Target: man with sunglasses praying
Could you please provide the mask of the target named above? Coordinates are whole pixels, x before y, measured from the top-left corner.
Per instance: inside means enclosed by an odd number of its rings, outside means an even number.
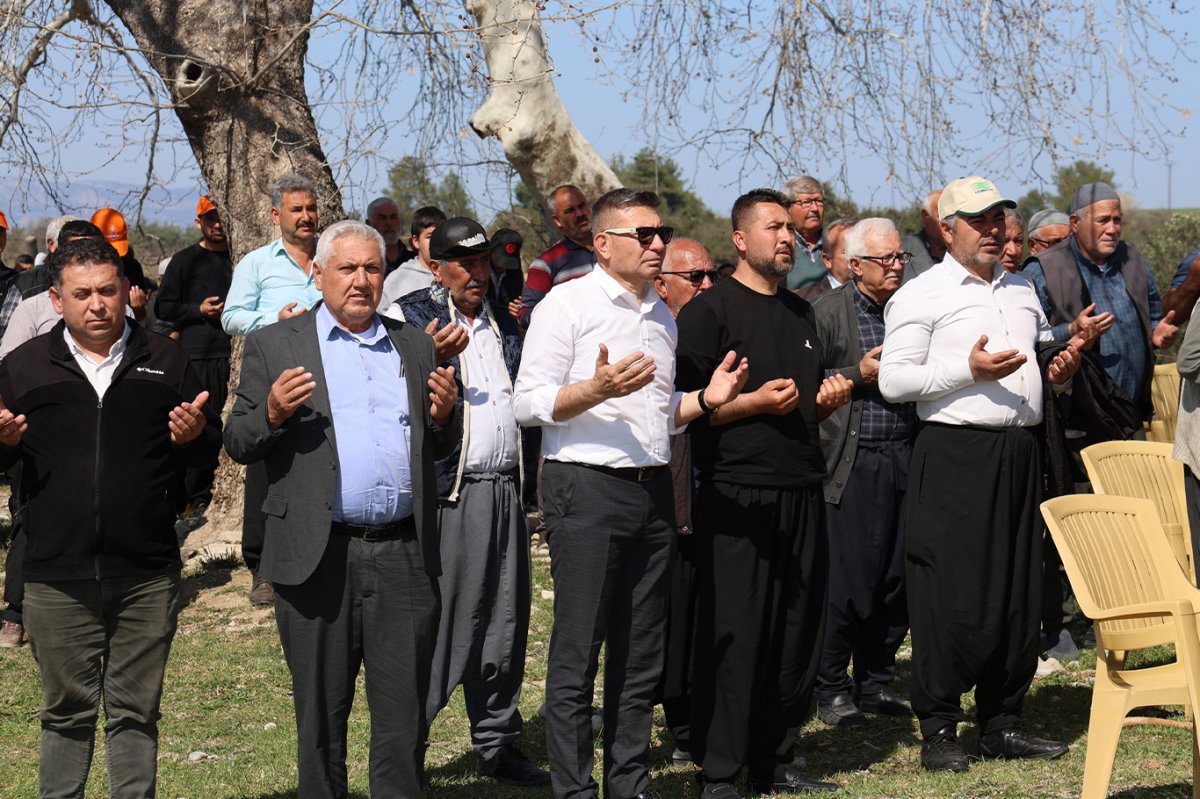
[[[655,692],[662,666],[667,574],[676,529],[671,477],[668,471],[671,434],[736,397],[747,377],[748,363],[730,351],[715,367],[702,391],[674,392],[676,326],[668,307],[651,288],[674,230],[660,223],[657,194],[620,188],[603,195],[593,208],[598,269],[547,294],[528,330],[514,394],[518,422],[542,427],[542,491],[555,589],[554,621],[546,678],[546,739],[555,799],[597,799],[600,790],[592,776],[594,753],[591,708],[600,644],[606,644],[603,720],[604,796],[614,799],[657,799],[646,765]]]
[[[751,372],[744,394],[691,425],[693,458],[700,480],[695,509],[700,594],[694,649],[691,728],[692,756],[701,767],[704,799],[738,799],[736,780],[745,766],[752,793],[831,791],[838,786],[806,777],[793,765],[795,739],[808,714],[820,649],[828,568],[821,483],[825,469],[818,436],[818,420],[850,401],[852,383],[840,374],[823,379],[820,342],[811,306],[782,286],[795,260],[796,244],[786,196],[760,188],[738,198],[732,209],[733,242],[739,257],[735,273],[685,306],[679,314],[678,390],[697,389],[730,348],[748,356]]]
[[[866,714],[911,717],[911,710],[890,687],[895,677],[895,656],[907,632],[904,562],[906,493],[916,419],[913,403],[888,403],[878,389],[878,373],[884,335],[884,308],[901,285],[911,254],[902,250],[900,236],[891,220],[871,217],[856,223],[841,239],[852,280],[822,297],[814,306],[826,374],[841,374],[855,383],[854,400],[822,420],[820,430],[826,465],[824,491],[830,556],[829,587],[824,643],[817,678],[818,715],[826,723],[836,727],[867,723]],[[853,659],[853,681],[846,670]]]
[[[714,286],[720,277],[706,248],[695,240],[675,237],[666,249],[661,274],[653,280],[655,290],[668,307],[674,317],[688,301]]]

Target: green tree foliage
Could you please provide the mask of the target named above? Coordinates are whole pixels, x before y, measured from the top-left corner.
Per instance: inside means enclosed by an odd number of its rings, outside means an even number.
[[[1045,208],[1051,208],[1067,212],[1075,191],[1084,184],[1095,182],[1105,182],[1117,189],[1114,173],[1091,161],[1078,160],[1073,163],[1058,168],[1054,175],[1054,194],[1035,189],[1023,196],[1018,202],[1018,210],[1027,221],[1035,213]]]
[[[1180,262],[1187,254],[1200,245],[1200,213],[1190,212],[1173,213],[1166,221],[1150,230],[1140,244],[1139,249],[1151,267],[1158,288],[1165,294],[1170,288],[1172,278]]]
[[[644,148],[631,159],[616,158],[611,166],[625,187],[655,191],[662,201],[659,212],[665,224],[674,227],[678,236],[696,239],[709,250],[715,261],[736,260],[736,252],[732,244],[729,218],[713,211],[684,183],[679,166],[669,158],[660,157],[651,148]]]
[[[402,219],[407,225],[415,209],[429,205],[436,206],[449,216],[464,216],[475,218],[475,212],[465,185],[457,173],[448,173],[439,181],[434,180],[425,161],[413,156],[404,156],[388,170],[389,184],[383,191],[396,202]]]

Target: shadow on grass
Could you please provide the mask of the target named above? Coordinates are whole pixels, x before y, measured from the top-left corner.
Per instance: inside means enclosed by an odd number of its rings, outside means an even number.
[[[195,601],[201,592],[227,584],[232,580],[232,570],[237,564],[231,565],[223,559],[215,559],[201,564],[198,569],[185,575],[181,582],[181,608],[189,606]]]
[[[1142,786],[1132,788],[1109,794],[1109,799],[1181,799],[1192,796],[1192,787],[1190,783],[1174,783],[1166,785],[1146,787]]]
[[[493,797],[511,796],[548,797],[552,795],[550,787],[540,788],[519,788],[504,786],[492,780],[479,777],[476,772],[478,760],[473,749],[461,749],[453,759],[440,764],[427,766],[427,774],[433,787],[433,795],[439,799],[464,799],[484,796]],[[544,770],[549,769],[545,743],[546,738],[544,719],[535,713],[525,719],[523,731],[516,743],[517,747],[533,765]],[[453,730],[453,735],[465,741],[470,737],[465,722],[462,730]],[[434,730],[444,732],[440,718],[435,724]]]
[[[294,790],[292,791],[277,791],[265,794],[260,794],[252,796],[247,796],[246,799],[298,799],[298,791]],[[369,799],[369,795],[365,793],[354,791],[350,791],[347,795],[347,799]]]

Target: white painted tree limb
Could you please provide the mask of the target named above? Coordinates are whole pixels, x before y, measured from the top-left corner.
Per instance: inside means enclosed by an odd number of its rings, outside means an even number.
[[[471,118],[470,125],[481,137],[495,137],[500,141],[507,159],[520,175],[526,186],[544,199],[553,188],[564,183],[575,183],[591,200],[621,184],[615,174],[574,125],[553,84],[546,42],[539,16],[539,4],[534,0],[466,0],[466,8],[475,18],[489,73],[490,96]]]

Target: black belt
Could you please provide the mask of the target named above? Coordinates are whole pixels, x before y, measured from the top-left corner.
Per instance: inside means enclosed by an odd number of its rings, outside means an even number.
[[[646,482],[652,480],[667,471],[668,467],[664,465],[660,466],[636,467],[612,467],[582,463],[578,463],[577,465],[626,480],[638,482]]]
[[[334,534],[361,539],[368,542],[395,540],[403,538],[407,535],[415,532],[414,516],[410,516],[399,521],[381,525],[366,525],[332,522],[330,531]]]

